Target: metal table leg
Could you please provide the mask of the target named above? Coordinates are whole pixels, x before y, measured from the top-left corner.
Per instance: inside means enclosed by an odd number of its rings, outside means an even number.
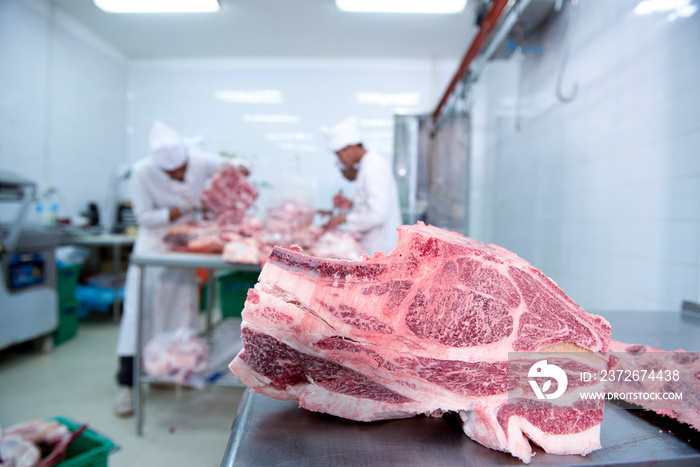
[[[142,363],[141,359],[143,331],[142,318],[142,312],[144,300],[144,292],[143,281],[144,265],[138,265],[139,284],[138,291],[138,305],[136,311],[137,332],[136,339],[136,347],[134,355],[134,367],[133,384],[134,406],[136,426],[136,431],[138,436],[142,436],[143,420],[143,397],[141,379],[141,369]]]
[[[114,283],[114,290],[113,313],[113,323],[118,325],[119,321],[119,314],[120,306],[121,302],[119,298],[119,284],[118,279],[120,272],[120,248],[119,244],[115,243],[113,245],[113,261]]]
[[[207,280],[208,284],[207,289],[206,321],[206,329],[207,333],[210,333],[212,328],[212,316],[213,304],[215,296],[216,278],[216,270],[212,269],[207,269]]]

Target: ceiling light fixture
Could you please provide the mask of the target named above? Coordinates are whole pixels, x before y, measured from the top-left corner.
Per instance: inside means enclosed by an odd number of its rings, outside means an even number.
[[[355,12],[399,13],[419,13],[450,14],[462,12],[465,8],[467,0],[336,0],[336,7],[342,11]]]
[[[420,94],[416,92],[410,93],[393,93],[361,92],[356,94],[356,101],[360,104],[384,106],[395,106],[410,107],[417,106],[420,102]]]
[[[218,0],[93,0],[94,5],[106,12],[113,13],[183,13],[206,12],[214,12],[219,10],[219,5]]]
[[[283,103],[283,96],[281,91],[277,90],[265,90],[261,91],[216,91],[214,97],[225,102],[240,103],[267,104],[278,104]]]
[[[245,114],[242,119],[247,122],[260,123],[299,123],[300,119],[301,118],[295,115],[259,114]]]

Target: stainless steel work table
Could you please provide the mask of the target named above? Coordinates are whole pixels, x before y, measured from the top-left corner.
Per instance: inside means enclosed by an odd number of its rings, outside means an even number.
[[[134,357],[134,412],[137,435],[141,436],[143,427],[143,389],[142,382],[152,380],[142,376],[142,364],[141,353],[143,349],[143,333],[141,316],[143,291],[143,268],[149,266],[155,266],[178,267],[198,269],[208,269],[207,278],[215,277],[215,271],[221,269],[236,271],[260,271],[260,266],[256,264],[232,263],[223,261],[220,254],[205,254],[168,252],[166,253],[156,253],[134,254],[130,257],[130,263],[138,267],[140,276],[138,305],[137,310],[137,328],[136,353]],[[211,332],[212,324],[212,310],[214,299],[214,287],[210,285],[207,289],[206,322],[207,332]]]
[[[77,234],[69,237],[71,244],[86,246],[97,246],[112,247],[113,257],[113,271],[115,276],[113,310],[113,323],[119,323],[119,312],[120,308],[119,289],[118,281],[116,279],[121,272],[120,255],[121,248],[125,246],[132,246],[136,237],[120,234]]]
[[[276,400],[246,391],[240,404],[221,466],[275,466],[469,466],[524,465],[519,459],[481,446],[463,433],[456,418],[447,414],[443,419],[420,416],[409,419],[362,423],[300,409],[297,402]],[[546,454],[538,446],[530,465],[584,465],[588,466],[619,465],[653,465],[700,466],[700,447],[689,443],[681,436],[669,433],[668,429],[640,417],[642,411],[622,409],[607,402],[601,431],[602,448],[586,456],[561,456]],[[700,351],[700,318],[684,315],[679,312],[609,312],[600,314],[611,322],[613,339],[631,343],[641,343],[670,350],[681,349]]]

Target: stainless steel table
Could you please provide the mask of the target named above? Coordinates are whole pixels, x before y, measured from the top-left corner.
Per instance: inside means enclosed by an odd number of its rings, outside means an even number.
[[[238,411],[221,466],[357,466],[467,466],[524,465],[519,459],[484,447],[468,438],[461,430],[455,418],[447,415],[441,419],[420,416],[409,419],[366,423],[356,422],[300,409],[295,401],[280,401],[246,391]],[[559,456],[544,453],[539,447],[530,465],[584,465],[588,466],[619,465],[649,465],[700,466],[700,447],[641,417],[642,411],[622,409],[607,402],[601,432],[602,448],[586,456]],[[611,322],[613,339],[631,343],[640,343],[673,350],[683,347],[687,350],[700,351],[700,318],[684,315],[679,312],[612,312],[600,314]]]
[[[113,257],[113,270],[115,277],[113,310],[112,308],[113,320],[115,324],[119,323],[120,313],[119,313],[121,301],[119,298],[119,286],[116,280],[121,271],[120,256],[121,248],[125,246],[132,246],[136,237],[120,234],[104,234],[86,235],[78,234],[70,237],[70,243],[77,245],[88,246],[99,246],[112,247]]]
[[[134,359],[134,411],[137,435],[142,435],[144,414],[143,405],[143,387],[142,382],[153,380],[142,375],[142,361],[141,354],[143,346],[143,335],[141,311],[143,307],[143,268],[149,266],[181,267],[208,270],[207,278],[215,277],[215,270],[224,269],[234,271],[260,271],[260,265],[224,262],[219,254],[205,254],[169,252],[161,253],[133,254],[130,258],[130,263],[138,267],[140,276],[138,305],[137,310],[137,329],[136,352]],[[207,289],[206,324],[207,332],[211,331],[212,325],[212,311],[214,299],[214,287],[210,285]]]

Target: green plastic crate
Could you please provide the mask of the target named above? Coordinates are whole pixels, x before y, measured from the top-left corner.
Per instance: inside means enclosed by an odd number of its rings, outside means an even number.
[[[240,318],[247,297],[247,293],[249,289],[254,287],[258,280],[259,272],[255,271],[250,272],[246,271],[235,271],[227,274],[218,278],[219,284],[219,294],[221,311],[222,317],[226,318],[231,317],[236,317]]]
[[[59,320],[58,327],[53,334],[53,338],[55,345],[59,345],[73,338],[77,333],[79,321],[79,316],[78,312],[79,306],[79,302],[76,298],[68,302],[61,302],[59,305]]]
[[[67,266],[62,266],[57,268],[57,294],[58,292],[59,303],[72,302],[76,297],[76,287],[79,279],[80,271],[80,265],[71,265]]]
[[[207,306],[208,282],[200,285],[200,311],[203,312],[206,310]]]
[[[108,466],[108,455],[117,449],[115,442],[88,428],[68,446],[64,460],[55,465],[58,467],[104,467]],[[78,430],[82,425],[61,417],[56,417],[52,419],[67,426],[71,432]]]

